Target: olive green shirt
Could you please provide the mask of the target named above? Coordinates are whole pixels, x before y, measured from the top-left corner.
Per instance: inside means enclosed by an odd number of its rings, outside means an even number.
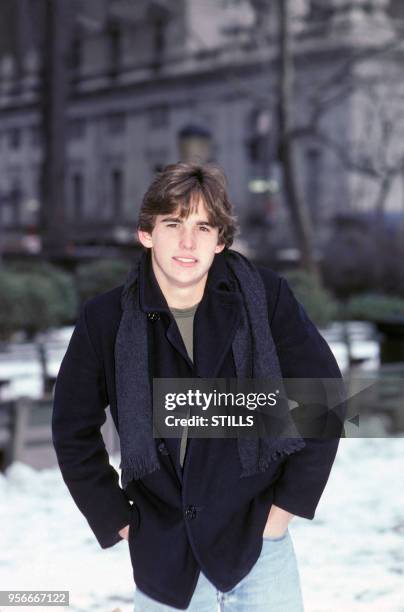
[[[189,357],[193,363],[193,332],[194,316],[199,303],[197,303],[191,307],[183,309],[175,308],[170,308],[171,311],[176,322],[181,335]],[[180,447],[180,465],[183,467],[187,443],[187,436],[188,428],[186,425],[183,430]],[[189,409],[187,415],[189,417]]]

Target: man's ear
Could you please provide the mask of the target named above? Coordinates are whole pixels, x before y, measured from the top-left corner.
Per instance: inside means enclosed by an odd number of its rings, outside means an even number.
[[[138,230],[138,237],[140,242],[143,246],[147,248],[151,248],[153,243],[151,234],[143,230]]]
[[[222,252],[225,247],[225,246],[224,242],[223,244],[218,244],[215,248],[215,253],[217,254],[221,252]]]

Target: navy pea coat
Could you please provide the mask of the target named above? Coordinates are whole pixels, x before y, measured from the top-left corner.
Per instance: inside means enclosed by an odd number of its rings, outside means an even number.
[[[114,344],[122,312],[120,302],[123,286],[86,301],[83,307],[57,376],[52,421],[53,442],[64,481],[102,548],[111,547],[122,539],[117,531],[130,524],[128,545],[135,584],[153,599],[179,609],[186,609],[190,602],[201,570],[217,589],[226,592],[235,587],[250,571],[258,559],[262,546],[262,536],[271,506],[275,504],[297,516],[312,519],[328,479],[340,439],[305,438],[307,447],[291,455],[274,460],[265,472],[240,479],[241,468],[236,439],[189,439],[183,470],[179,462],[179,439],[155,439],[161,468],[141,479],[131,481],[124,490],[120,485],[118,474],[110,464],[100,430],[106,418],[105,408],[109,405],[119,435],[115,382]],[[231,345],[240,319],[241,296],[230,288],[225,253],[217,254],[210,269],[204,295],[194,318],[194,364],[189,358],[180,334],[152,270],[149,254],[143,256],[139,277],[140,304],[145,313],[156,313],[148,319],[149,377],[236,377]],[[268,307],[268,320],[276,346],[282,373],[285,378],[331,378],[342,376],[327,344],[294,296],[286,280],[269,269],[258,267],[266,292]]]

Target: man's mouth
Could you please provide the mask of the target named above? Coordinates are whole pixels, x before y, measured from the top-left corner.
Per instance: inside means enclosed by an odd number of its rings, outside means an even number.
[[[187,266],[187,265],[190,266],[197,263],[198,260],[196,258],[190,257],[173,257],[174,260],[182,265]]]

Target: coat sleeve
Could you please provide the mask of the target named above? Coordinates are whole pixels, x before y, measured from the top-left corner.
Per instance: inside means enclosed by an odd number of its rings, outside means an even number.
[[[100,430],[106,419],[105,409],[108,404],[103,366],[96,353],[88,332],[86,320],[86,304],[83,306],[58,374],[55,389],[52,419],[52,438],[62,476],[76,505],[88,521],[89,525],[102,548],[111,547],[122,539],[118,531],[130,522],[131,505],[124,491],[119,485],[119,475],[109,462],[109,457]]]
[[[322,385],[321,379],[340,379],[336,382],[339,387],[338,396],[342,400],[335,412],[330,410],[331,406],[325,406],[326,427],[333,423],[331,431],[339,433],[324,437],[310,438],[304,437],[306,445],[302,450],[290,455],[285,462],[280,477],[275,483],[274,494],[274,504],[293,514],[309,519],[314,519],[316,509],[327,482],[338,448],[340,437],[344,437],[343,428],[343,421],[345,406],[343,399],[343,388],[342,376],[335,359],[328,345],[293,294],[286,280],[279,276],[277,299],[271,319],[271,329],[276,346],[283,377],[293,379],[301,378],[312,379],[311,385]]]

